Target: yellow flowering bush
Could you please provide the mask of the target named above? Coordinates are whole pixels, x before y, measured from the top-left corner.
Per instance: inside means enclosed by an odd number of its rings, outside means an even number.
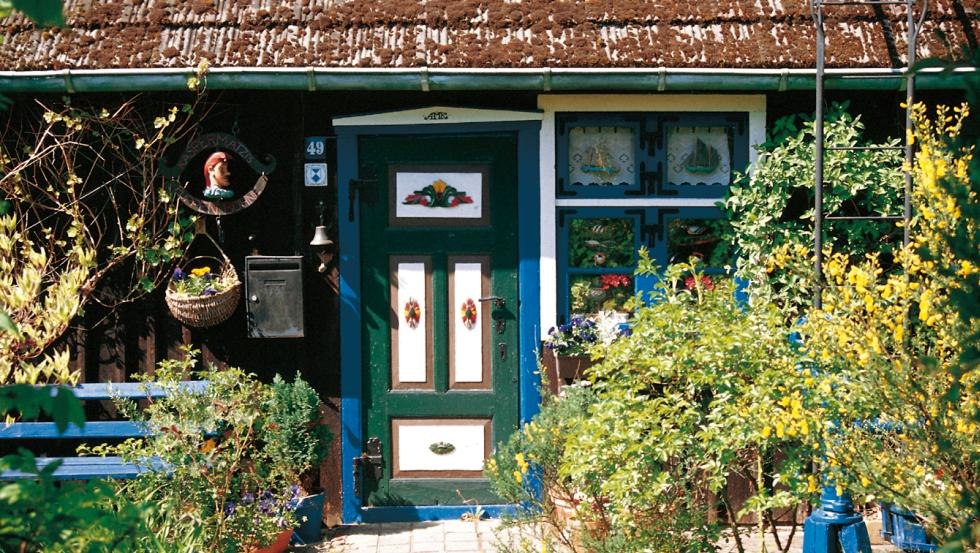
[[[824,423],[811,442],[822,449],[827,460],[825,471],[835,482],[860,495],[905,507],[923,517],[931,534],[941,541],[969,520],[980,489],[980,429],[976,419],[980,406],[980,377],[974,357],[972,368],[961,365],[964,351],[976,347],[980,319],[950,299],[969,290],[977,290],[980,274],[975,264],[977,243],[962,244],[957,236],[976,236],[977,219],[964,217],[963,208],[976,210],[978,198],[968,175],[974,150],[956,144],[970,110],[966,104],[955,108],[939,107],[931,120],[922,105],[914,106],[916,156],[912,166],[914,217],[910,225],[912,243],[894,254],[896,268],[888,271],[875,253],[858,260],[841,253],[830,254],[825,267],[822,309],[811,311],[803,328],[807,350],[816,366],[805,393],[821,398],[817,408]]]
[[[167,192],[150,184],[156,179],[158,158],[173,144],[193,131],[193,105],[173,106],[153,121],[134,99],[109,105],[73,103],[67,98],[60,103],[30,105],[5,114],[4,135],[0,145],[0,352],[0,384],[15,382],[74,382],[77,378],[69,369],[66,350],[51,348],[90,300],[108,308],[139,298],[167,278],[169,262],[182,256],[192,219],[181,215]]]

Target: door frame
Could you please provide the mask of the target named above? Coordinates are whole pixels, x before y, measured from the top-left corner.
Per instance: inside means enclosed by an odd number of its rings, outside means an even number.
[[[360,227],[360,201],[355,201],[349,211],[347,203],[351,193],[351,181],[358,179],[358,138],[363,135],[387,135],[513,132],[517,134],[518,275],[519,327],[519,421],[525,423],[538,412],[540,402],[537,358],[540,332],[540,195],[539,142],[542,113],[537,111],[509,111],[435,106],[424,108],[336,118],[332,120],[337,138],[338,223],[340,368],[341,372],[341,429],[342,519],[345,523],[412,521],[453,519],[473,510],[471,506],[424,506],[366,507],[354,493],[353,459],[362,453],[364,440],[361,292]],[[507,505],[479,506],[493,517],[511,506]]]

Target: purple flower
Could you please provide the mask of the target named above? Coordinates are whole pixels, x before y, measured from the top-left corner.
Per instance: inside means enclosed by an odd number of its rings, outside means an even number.
[[[253,503],[255,499],[253,494],[251,492],[247,492],[242,496],[242,500],[243,504],[248,504]]]
[[[217,292],[213,287],[209,286],[202,291],[202,295],[207,296],[211,296],[217,293]]]
[[[225,515],[228,517],[232,516],[235,512],[236,508],[236,504],[233,502],[228,502],[225,506]]]
[[[172,278],[176,281],[180,281],[186,279],[186,273],[179,267],[174,270]]]
[[[205,273],[202,278],[206,281],[210,281],[213,279],[213,275],[209,272],[210,273]]]

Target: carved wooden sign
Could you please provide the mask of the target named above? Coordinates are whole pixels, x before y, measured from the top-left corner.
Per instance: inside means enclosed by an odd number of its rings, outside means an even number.
[[[164,187],[191,209],[203,214],[219,216],[235,213],[250,206],[263,193],[268,181],[267,175],[276,168],[276,159],[270,155],[266,155],[262,162],[237,138],[229,134],[216,132],[204,134],[193,139],[173,166],[161,159],[158,172],[164,179]],[[226,195],[213,196],[209,193],[214,177],[208,175],[215,165],[213,161],[215,152],[223,152],[230,161],[238,167],[246,166],[259,175],[253,186],[236,198],[221,199]],[[202,168],[203,179],[192,173],[191,180],[182,182],[182,177],[190,166],[191,171]],[[203,160],[200,165],[191,165],[201,154],[207,152],[212,153],[206,166]],[[229,180],[234,181],[236,171],[232,171]],[[199,188],[203,189],[200,195],[191,192]],[[228,195],[235,192],[229,187],[226,191]],[[226,179],[222,179],[222,186],[227,186]],[[197,184],[203,182],[207,188]]]

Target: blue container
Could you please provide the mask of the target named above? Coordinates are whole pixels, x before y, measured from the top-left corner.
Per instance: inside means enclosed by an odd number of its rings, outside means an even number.
[[[912,512],[897,506],[881,503],[882,527],[882,536],[897,547],[908,552],[930,553],[938,550],[938,545],[932,542],[926,533],[924,526],[919,522],[919,518]]]
[[[313,495],[298,499],[295,514],[300,524],[294,531],[293,542],[300,544],[309,544],[317,542],[321,540],[321,535],[322,519],[324,507],[324,493]]]

